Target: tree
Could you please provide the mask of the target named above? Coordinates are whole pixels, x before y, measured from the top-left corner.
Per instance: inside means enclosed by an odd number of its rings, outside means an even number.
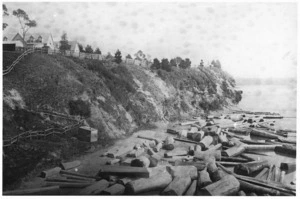
[[[7,8],[5,4],[3,4],[3,17],[10,15],[8,13],[8,12]],[[9,25],[7,23],[3,23],[3,30]]]
[[[165,59],[162,59],[161,63],[161,67],[162,69],[167,71],[170,72],[171,70],[171,66],[168,59],[164,58]]]
[[[83,45],[82,44],[78,44],[79,50],[81,52],[85,52],[83,48]]]
[[[131,55],[129,53],[126,57],[126,59],[132,59]]]
[[[100,54],[101,56],[101,52],[99,48],[97,47],[95,51],[93,52],[96,54]]]
[[[179,65],[180,68],[186,69],[191,67],[191,62],[189,58],[184,59],[186,60],[181,60],[180,64]]]
[[[204,63],[202,59],[200,62],[200,67],[204,67]]]
[[[122,56],[120,50],[118,49],[115,54],[115,62],[119,64],[120,63],[122,62]]]
[[[85,49],[85,52],[88,53],[93,53],[94,52],[91,46],[89,45],[87,45]]]
[[[134,53],[135,59],[136,59],[141,61],[145,59],[146,55],[140,50],[135,54]]]
[[[153,61],[153,63],[150,68],[153,70],[156,70],[161,68],[161,63],[160,62],[156,57]]]
[[[60,47],[59,48],[62,53],[65,53],[66,50],[70,50],[71,45],[69,45],[67,37],[67,33],[65,32],[64,31],[61,37],[60,43]]]
[[[212,66],[217,68],[221,68],[221,64],[219,60],[214,61],[214,59],[211,63]]]
[[[36,21],[35,20],[31,20],[28,15],[25,11],[21,9],[18,9],[13,11],[13,15],[17,17],[19,21],[21,28],[22,32],[22,36],[24,40],[26,35],[26,34],[30,28],[36,27],[37,25]]]

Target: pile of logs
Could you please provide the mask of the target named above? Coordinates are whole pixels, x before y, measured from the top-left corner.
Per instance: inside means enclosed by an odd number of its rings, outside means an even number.
[[[258,160],[248,155],[254,153],[258,154],[263,151],[272,151],[296,155],[295,146],[282,140],[283,136],[258,125],[251,127],[244,124],[236,128],[222,127],[210,122],[204,125],[196,120],[179,124],[188,128],[178,131],[175,127],[167,129],[165,139],[158,139],[147,136],[138,135],[140,142],[134,145],[129,150],[121,147],[111,149],[102,155],[110,158],[105,165],[99,165],[99,171],[94,177],[67,170],[79,166],[80,162],[63,163],[58,167],[42,172],[41,177],[45,178],[46,186],[38,189],[9,192],[4,192],[4,195],[38,194],[43,192],[56,191],[63,189],[74,189],[72,195],[186,195],[191,196],[195,195],[214,196],[262,196],[269,195],[294,196],[296,192],[295,188],[290,185],[284,184],[285,173],[294,172],[296,168],[295,163],[282,162],[279,167],[270,163],[266,160]],[[270,139],[266,141],[243,140],[239,135],[249,135],[259,136]]]

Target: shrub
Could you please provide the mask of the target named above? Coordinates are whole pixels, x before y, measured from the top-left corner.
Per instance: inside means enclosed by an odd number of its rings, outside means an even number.
[[[79,115],[85,117],[90,117],[91,113],[90,107],[89,103],[82,100],[70,100],[69,103],[69,110],[71,115]]]

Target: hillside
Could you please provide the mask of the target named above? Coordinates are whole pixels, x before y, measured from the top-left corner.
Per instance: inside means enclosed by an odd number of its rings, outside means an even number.
[[[72,59],[61,56],[54,56],[33,54],[20,63],[12,72],[3,78],[4,113],[12,113],[17,109],[28,109],[32,110],[47,109],[66,114],[79,115],[85,118],[86,123],[99,130],[100,138],[119,138],[127,133],[131,133],[135,128],[160,120],[174,120],[192,114],[202,114],[210,110],[216,110],[239,101],[240,95],[234,90],[235,82],[231,77],[220,69],[215,68],[187,69],[189,70],[173,68],[172,73],[161,70],[152,72],[139,66],[132,65],[103,63],[97,60],[86,60]],[[4,136],[17,132],[21,129],[30,130],[31,127],[22,126],[8,114],[4,114]],[[15,124],[12,130],[11,123]]]
[[[98,129],[98,143],[94,146],[105,146],[111,143],[113,139],[126,137],[136,130],[144,128],[151,128],[153,122],[160,121],[176,121],[181,120],[188,116],[206,114],[212,110],[218,110],[236,103],[241,100],[241,94],[234,90],[235,82],[230,76],[220,69],[216,68],[186,69],[173,68],[171,72],[162,70],[152,71],[139,66],[104,62],[97,60],[83,60],[55,55],[31,54],[19,63],[9,75],[3,76],[3,140],[26,131],[38,131],[50,128],[63,128],[71,124],[70,120],[35,113],[41,111],[48,111],[82,118],[85,124]],[[13,183],[34,169],[39,170],[83,153],[90,145],[74,139],[72,131],[62,136],[50,136],[45,140],[29,140],[20,143],[15,147],[9,147],[4,150],[3,166],[4,170],[4,184]],[[4,58],[9,57],[4,54]]]

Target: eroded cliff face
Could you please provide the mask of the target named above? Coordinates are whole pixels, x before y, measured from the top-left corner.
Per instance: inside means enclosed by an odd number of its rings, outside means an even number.
[[[119,138],[133,132],[136,128],[161,120],[167,121],[180,119],[189,115],[198,115],[213,110],[221,109],[225,106],[236,103],[240,100],[240,93],[234,90],[235,82],[231,77],[220,69],[216,68],[179,69],[175,68],[170,72],[161,70],[155,71],[135,65],[104,63],[97,60],[86,60],[72,59],[65,57],[33,54],[18,66],[9,74],[3,78],[4,111],[4,135],[16,134],[25,130],[30,130],[43,127],[43,125],[37,125],[28,117],[26,126],[16,115],[21,110],[49,110],[66,114],[77,115],[85,118],[85,123],[94,128],[98,129],[100,140]],[[40,123],[45,125],[44,118],[40,118]]]

